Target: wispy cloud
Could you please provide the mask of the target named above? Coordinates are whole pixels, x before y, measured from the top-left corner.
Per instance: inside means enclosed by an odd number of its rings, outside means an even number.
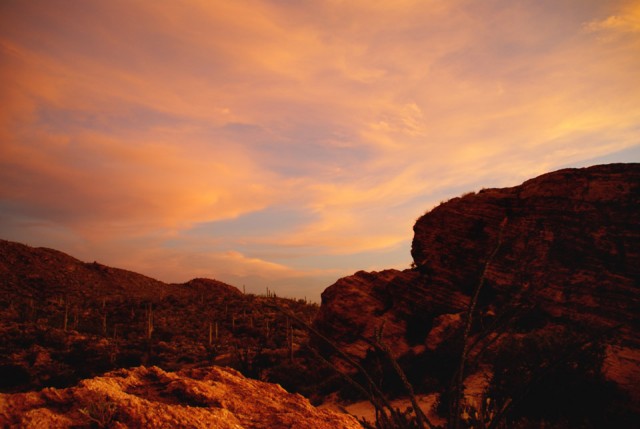
[[[593,32],[624,33],[636,33],[640,32],[640,4],[636,1],[630,1],[620,8],[612,14],[603,19],[596,19],[587,23],[585,27],[588,31]]]
[[[639,2],[630,1],[507,2],[428,1],[306,2],[249,1],[113,2],[81,2],[70,7],[63,1],[2,2],[0,13],[0,233],[7,238],[57,247],[87,259],[97,259],[171,280],[206,274],[224,280],[309,285],[348,273],[350,269],[384,267],[384,254],[396,266],[407,266],[413,220],[441,199],[478,187],[511,185],[551,169],[609,157],[639,146],[640,90],[636,80],[640,64]]]

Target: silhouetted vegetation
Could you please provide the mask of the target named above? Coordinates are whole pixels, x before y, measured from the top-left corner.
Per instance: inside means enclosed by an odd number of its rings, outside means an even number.
[[[640,418],[630,410],[628,397],[602,374],[606,345],[617,326],[604,331],[543,310],[527,288],[514,287],[511,291],[498,290],[484,276],[501,246],[502,229],[509,226],[505,218],[495,247],[483,265],[476,284],[472,281],[464,287],[469,296],[469,309],[456,315],[461,323],[433,349],[407,353],[396,359],[383,339],[383,323],[371,337],[363,337],[363,332],[348,331],[349,340],[363,340],[368,346],[364,360],[354,359],[333,342],[330,335],[315,330],[311,322],[319,307],[304,300],[281,299],[267,289],[266,295],[243,294],[232,288],[148,284],[148,294],[127,294],[125,287],[108,294],[106,289],[79,284],[70,289],[54,287],[39,277],[31,277],[17,293],[0,294],[0,388],[4,393],[51,387],[66,387],[116,368],[153,364],[167,370],[215,364],[236,368],[248,377],[279,383],[289,391],[301,393],[317,403],[334,393],[344,400],[368,399],[376,409],[376,422],[363,422],[364,427],[379,429],[438,428],[420,407],[416,395],[431,392],[439,395],[437,410],[449,429],[476,428],[578,428],[640,427]],[[411,307],[405,322],[405,339],[409,346],[423,346],[434,324],[434,317]],[[117,413],[106,405],[83,411],[94,425],[107,425]],[[470,394],[469,377],[480,373],[487,382]],[[413,405],[405,411],[392,406],[393,397],[408,397]],[[87,263],[89,273],[112,273],[114,269]],[[484,225],[478,222],[472,230],[477,239],[485,239]]]
[[[89,293],[81,298],[62,296],[36,300],[30,297],[0,297],[0,389],[5,392],[25,391],[45,387],[65,387],[73,385],[82,379],[101,374],[112,369],[141,365],[156,365],[167,370],[176,370],[188,365],[209,365],[214,363],[233,367],[254,378],[277,381],[278,377],[290,377],[280,366],[294,367],[293,354],[306,339],[306,332],[291,325],[287,318],[266,305],[275,302],[307,321],[313,318],[319,306],[298,300],[210,290],[197,293],[161,296],[154,300],[127,299],[121,296],[92,297]]]

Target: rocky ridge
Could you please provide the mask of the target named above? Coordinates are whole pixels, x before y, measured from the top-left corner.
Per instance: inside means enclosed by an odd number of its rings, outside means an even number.
[[[604,327],[619,327],[618,331],[627,340],[639,346],[640,320],[637,316],[640,309],[640,223],[638,219],[640,203],[640,164],[616,164],[583,169],[569,169],[543,175],[512,188],[483,190],[476,194],[454,199],[434,209],[415,222],[412,252],[417,269],[426,277],[430,288],[442,288],[469,296],[476,285],[484,266],[488,262],[483,291],[486,298],[508,295],[513,290],[524,291],[549,314],[567,317],[576,321],[589,321]],[[489,262],[487,258],[498,245],[496,256]]]
[[[84,262],[57,250],[40,247],[32,247],[19,243],[4,240],[0,240],[0,291],[9,294],[38,299],[45,299],[65,295],[70,297],[91,296],[125,297],[129,299],[154,299],[171,294],[182,295],[205,290],[234,295],[242,294],[237,288],[216,280],[206,279],[195,279],[183,284],[168,284],[134,272],[108,266],[95,262],[90,263]]]
[[[416,385],[428,390],[444,386],[449,380],[459,357],[466,314],[475,291],[479,290],[470,338],[484,354],[479,359],[481,366],[500,356],[500,347],[525,338],[541,338],[572,334],[577,329],[589,343],[604,343],[603,373],[632,397],[636,409],[640,409],[640,265],[640,164],[612,164],[580,169],[567,169],[543,175],[511,188],[481,190],[443,203],[416,220],[412,249],[415,268],[403,271],[359,272],[341,279],[325,290],[315,327],[344,351],[364,363],[371,359],[372,349],[369,340],[382,332],[381,337]],[[490,326],[501,326],[501,332],[489,332]]]
[[[302,396],[288,393],[278,385],[247,379],[236,371],[227,368],[211,367],[183,370],[176,373],[166,372],[156,367],[139,367],[131,369],[120,369],[99,377],[82,381],[78,386],[64,389],[46,388],[40,391],[15,394],[0,394],[0,421],[7,427],[34,428],[108,427],[115,428],[180,428],[261,429],[282,428],[351,429],[362,428],[356,419],[345,414],[315,408]]]

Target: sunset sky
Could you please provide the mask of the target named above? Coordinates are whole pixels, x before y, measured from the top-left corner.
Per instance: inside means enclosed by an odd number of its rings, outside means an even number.
[[[166,282],[183,282],[195,277],[215,278],[259,294],[267,287],[281,295],[318,300],[321,290],[354,271],[409,267],[413,222],[443,200],[485,187],[513,186],[542,173],[571,166],[640,161],[640,1],[576,0],[446,0],[343,1],[265,0],[250,1],[174,0],[36,1],[2,0],[0,4],[0,238],[59,249],[80,259],[133,270]]]

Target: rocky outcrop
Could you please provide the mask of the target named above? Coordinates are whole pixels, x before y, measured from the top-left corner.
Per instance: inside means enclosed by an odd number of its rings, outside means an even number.
[[[450,290],[439,285],[434,286],[425,284],[425,278],[416,270],[386,270],[379,272],[358,272],[351,276],[341,279],[323,292],[320,311],[314,322],[315,327],[330,338],[351,355],[361,359],[365,357],[371,345],[362,338],[372,338],[375,332],[382,329],[385,342],[393,345],[392,351],[396,357],[411,353],[422,353],[427,345],[426,340],[431,332],[436,332],[439,325],[439,315],[461,312],[468,304],[468,296],[458,291]]]
[[[263,429],[280,428],[353,429],[362,428],[353,417],[332,411],[316,409],[302,396],[288,393],[278,385],[247,379],[234,370],[217,367],[209,367],[183,370],[176,373],[166,372],[156,367],[140,367],[129,370],[117,370],[104,376],[82,381],[77,387],[62,389],[47,388],[37,392],[10,394],[0,394],[0,421],[7,427],[34,428],[106,427],[117,428],[207,428],[234,429],[247,428]]]
[[[441,370],[443,347],[461,347],[462,330],[471,299],[480,283],[471,341],[475,341],[483,329],[505,317],[514,320],[509,328],[518,334],[553,332],[552,325],[577,326],[593,338],[605,338],[608,345],[605,372],[615,379],[615,362],[625,361],[624,377],[618,374],[619,384],[640,386],[637,364],[640,339],[640,164],[612,164],[580,169],[567,169],[543,175],[512,188],[482,190],[443,203],[417,220],[412,248],[415,269],[402,271],[360,272],[340,280],[323,292],[321,310],[315,321],[315,327],[345,351],[362,360],[372,348],[364,339],[371,338],[384,326],[382,338],[410,374],[412,361]],[[639,404],[638,387],[626,388]],[[459,349],[445,357],[458,359]],[[441,354],[439,363],[433,360],[434,351]]]
[[[589,321],[604,327],[618,327],[625,339],[638,343],[640,328],[640,171],[640,164],[615,164],[582,169],[567,169],[544,175],[512,188],[484,190],[443,204],[420,218],[415,225],[412,252],[416,266],[425,276],[430,288],[437,287],[470,295],[477,284],[484,266],[488,262],[482,294],[488,302],[493,297],[504,297],[516,291],[527,291],[529,298],[541,306],[544,311],[555,316],[565,316],[578,321]],[[492,260],[487,259],[497,247],[497,252]]]

